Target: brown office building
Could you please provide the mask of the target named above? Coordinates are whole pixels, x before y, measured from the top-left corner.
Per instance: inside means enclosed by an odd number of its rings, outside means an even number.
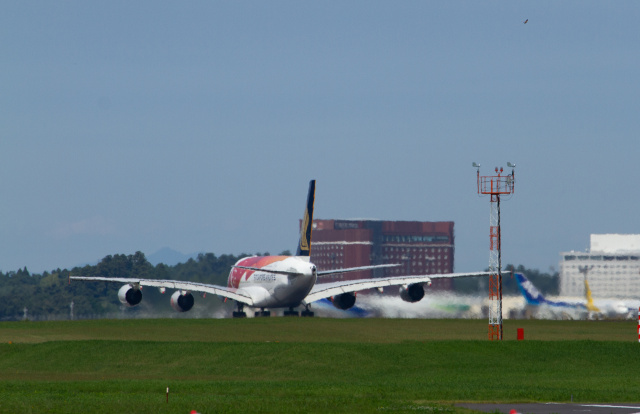
[[[380,264],[401,264],[397,267],[358,272],[334,276],[335,279],[355,279],[375,277],[452,273],[454,265],[454,222],[387,221],[375,220],[313,220],[311,260],[321,270],[326,270]],[[452,286],[451,279],[433,280],[431,289],[440,290],[450,290]]]

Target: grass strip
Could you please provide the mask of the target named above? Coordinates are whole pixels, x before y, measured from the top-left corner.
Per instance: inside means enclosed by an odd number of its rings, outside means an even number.
[[[640,358],[636,343],[596,341],[507,341],[500,343],[484,341],[409,341],[398,343],[192,342],[110,341],[55,341],[33,344],[0,344],[0,412],[124,412],[189,412],[192,408],[202,412],[346,412],[415,411],[416,407],[448,411],[450,403],[457,401],[533,402],[537,401],[574,402],[635,402],[639,400],[640,379],[637,375]],[[171,387],[170,402],[166,404],[165,387]]]

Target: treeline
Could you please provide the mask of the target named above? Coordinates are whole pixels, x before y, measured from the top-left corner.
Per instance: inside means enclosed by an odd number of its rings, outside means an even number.
[[[163,264],[151,265],[141,251],[131,255],[118,254],[106,256],[98,264],[37,274],[31,274],[26,268],[6,273],[0,272],[0,320],[34,320],[112,317],[181,317],[170,306],[171,290],[162,295],[157,288],[143,288],[143,301],[138,307],[127,308],[119,302],[117,294],[122,284],[101,282],[69,282],[69,275],[75,275],[129,278],[168,279],[189,281],[226,286],[230,267],[247,254],[217,256],[212,253],[201,254],[194,259],[172,266]],[[558,273],[549,274],[518,266],[514,271],[524,273],[541,292],[548,295],[558,295]],[[230,311],[234,308],[232,303],[224,304],[220,298],[208,298],[204,301],[200,296],[196,296],[197,307],[184,316],[193,317],[198,311],[202,317],[211,317],[217,312]],[[486,292],[488,288],[487,278],[461,278],[454,280],[454,291],[461,294],[476,294]],[[519,295],[516,279],[506,275],[503,278],[503,295]],[[515,268],[510,265],[506,268],[510,270]],[[284,255],[291,254],[285,250]]]

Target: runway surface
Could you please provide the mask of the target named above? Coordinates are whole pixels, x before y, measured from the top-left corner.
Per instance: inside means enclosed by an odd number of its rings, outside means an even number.
[[[640,414],[640,404],[570,404],[548,403],[507,404],[490,404],[462,403],[455,406],[458,406],[484,412],[510,414],[514,409],[516,413],[525,414]]]

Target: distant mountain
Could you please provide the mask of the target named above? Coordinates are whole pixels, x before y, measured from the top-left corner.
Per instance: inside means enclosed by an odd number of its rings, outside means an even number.
[[[160,263],[165,264],[169,266],[175,266],[176,264],[183,263],[187,262],[190,258],[197,258],[199,253],[189,254],[191,255],[184,254],[168,247],[165,247],[161,249],[150,255],[146,256],[147,260],[153,265],[155,266]]]

